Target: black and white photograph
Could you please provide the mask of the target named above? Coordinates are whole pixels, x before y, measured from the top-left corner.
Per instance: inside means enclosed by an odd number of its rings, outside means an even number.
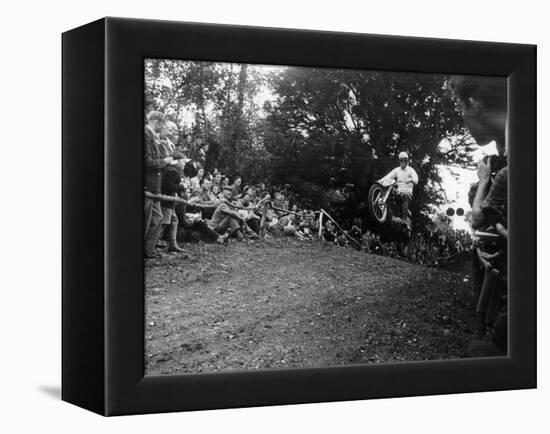
[[[171,432],[245,434],[389,432],[462,434],[475,432],[506,434],[546,432],[550,383],[544,361],[550,358],[546,264],[549,260],[550,225],[546,224],[550,130],[545,128],[550,111],[548,15],[543,2],[399,0],[378,2],[301,0],[255,1],[98,0],[87,2],[25,0],[5,3],[2,33],[3,195],[2,344],[1,370],[5,375],[0,432],[113,433],[151,434]]]
[[[144,59],[144,173],[145,375],[172,375],[274,369],[327,367],[502,356],[506,356],[508,339],[507,302],[508,175],[506,142],[507,122],[507,80],[502,77],[230,63],[151,58]]]

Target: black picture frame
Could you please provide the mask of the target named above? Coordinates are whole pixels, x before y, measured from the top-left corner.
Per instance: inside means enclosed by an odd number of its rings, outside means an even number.
[[[106,18],[62,34],[63,108],[63,177],[62,399],[103,415],[115,415],[422,395],[504,390],[536,387],[536,46],[528,45],[263,28],[111,18]],[[466,74],[508,77],[509,93],[510,254],[509,287],[509,353],[507,357],[397,363],[374,365],[144,377],[144,308],[142,159],[144,86],[144,57],[175,59],[348,68],[378,70]]]

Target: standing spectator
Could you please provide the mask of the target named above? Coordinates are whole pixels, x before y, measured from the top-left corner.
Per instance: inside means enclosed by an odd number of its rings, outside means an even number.
[[[178,150],[184,154],[184,155],[189,156],[189,152],[191,148],[192,144],[192,138],[191,134],[187,133],[184,132],[181,144],[178,148]]]
[[[200,145],[199,143],[199,148],[197,152],[197,156],[196,158],[198,162],[203,168],[206,167],[207,154],[209,149],[209,144],[201,141]]]
[[[145,127],[144,146],[144,165],[145,191],[158,195],[161,191],[161,170],[173,161],[172,157],[162,157],[162,151],[159,134],[162,128],[165,118],[164,113],[157,111],[150,111],[147,116],[147,123]],[[144,201],[145,245],[145,257],[150,258],[156,256],[155,251],[155,247],[162,230],[162,214],[161,205],[159,200],[146,197]]]
[[[189,159],[186,164],[184,170],[184,175],[188,178],[192,178],[196,176],[198,171],[200,167],[203,167],[201,165],[196,159],[193,154],[194,154],[192,148],[189,152]]]
[[[178,138],[177,126],[173,121],[166,120],[163,125],[160,131],[160,141],[164,156],[169,156],[173,154],[176,150],[176,145]]]
[[[162,180],[161,189],[163,194],[176,197],[180,188],[181,176],[183,172],[183,167],[184,155],[176,151],[173,155],[174,162],[165,167],[162,173]],[[179,247],[176,240],[177,236],[178,218],[175,209],[175,202],[163,201],[161,206],[163,216],[162,223],[168,242],[168,252],[183,252],[184,250]]]

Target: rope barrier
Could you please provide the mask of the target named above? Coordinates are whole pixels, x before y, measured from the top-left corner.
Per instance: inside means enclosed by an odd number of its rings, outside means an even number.
[[[180,203],[199,208],[213,208],[218,206],[219,204],[224,203],[233,208],[241,210],[254,211],[262,208],[262,213],[260,223],[260,237],[265,238],[266,229],[267,211],[268,208],[287,214],[298,215],[303,217],[305,213],[299,213],[274,206],[271,200],[262,199],[253,207],[245,207],[236,205],[226,201],[221,201],[215,205],[207,205],[195,202],[191,202],[177,196],[172,196],[161,194],[154,194],[145,190],[145,197],[166,202]],[[315,214],[319,214],[319,226],[318,235],[320,240],[322,238],[323,226],[323,217],[325,216],[351,241],[361,249],[361,244],[347,233],[323,208],[319,211],[315,211]],[[446,261],[465,252],[456,252],[458,253],[445,257],[440,257],[425,265],[431,266],[440,261]]]
[[[220,200],[217,204],[211,205],[207,205],[203,203],[199,202],[193,202],[182,198],[177,196],[173,196],[161,194],[154,194],[148,191],[145,191],[145,197],[166,202],[180,203],[191,206],[199,208],[214,208],[218,206],[222,203],[224,203],[233,208],[244,210],[257,210],[261,201],[256,206],[252,207],[245,207],[236,205],[231,203],[227,201]]]
[[[360,243],[352,237],[345,231],[343,229],[324,209],[321,209],[321,212],[334,223],[337,228],[349,239],[352,241],[361,249],[362,247]],[[322,233],[321,229],[319,233]]]

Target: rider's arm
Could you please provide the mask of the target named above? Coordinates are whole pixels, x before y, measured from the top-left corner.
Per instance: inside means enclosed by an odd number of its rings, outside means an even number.
[[[396,168],[391,171],[385,176],[379,180],[380,182],[384,184],[385,183],[393,180],[397,180],[397,169],[399,168]]]

